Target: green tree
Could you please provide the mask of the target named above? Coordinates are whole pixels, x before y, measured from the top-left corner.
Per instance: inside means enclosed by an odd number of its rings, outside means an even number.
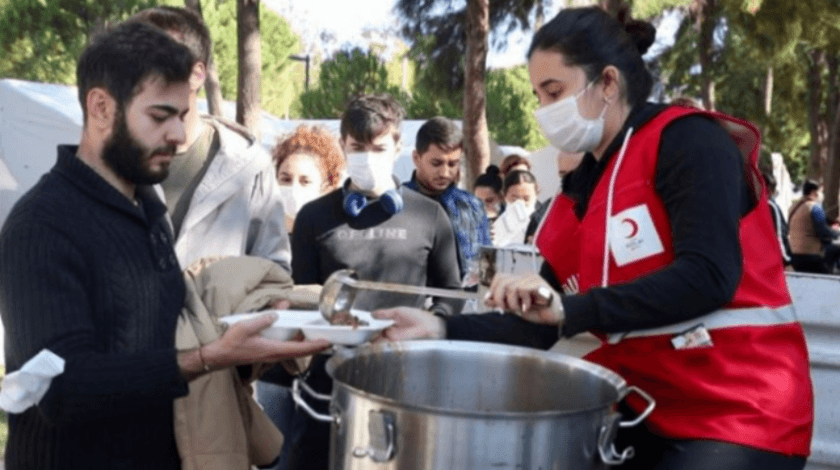
[[[328,119],[339,118],[343,112],[346,104],[350,98],[358,94],[389,93],[405,105],[408,101],[408,95],[397,86],[390,82],[386,66],[374,51],[356,48],[337,52],[333,58],[320,65],[318,87],[303,93],[300,98],[302,105],[302,113],[305,118]]]
[[[429,45],[423,41],[430,36],[436,37],[428,57],[429,61],[449,76],[449,89],[454,91],[463,88],[463,110],[464,146],[469,159],[467,179],[471,181],[489,164],[489,136],[486,109],[486,59],[492,31],[497,33],[493,42],[498,47],[506,42],[506,34],[518,28],[528,28],[533,18],[540,23],[544,14],[544,0],[470,0],[453,4],[452,0],[398,0],[396,8],[400,15],[403,26],[402,33],[412,44]]]
[[[433,49],[436,47],[437,37],[432,34],[423,38],[418,38],[413,48],[408,52],[411,64],[415,72],[415,81],[410,90],[411,98],[407,110],[409,116],[416,119],[428,119],[435,116],[443,116],[459,120],[463,115],[463,88],[452,88],[450,81],[452,77],[445,69],[430,62]]]
[[[541,132],[533,113],[538,108],[538,103],[533,95],[527,69],[524,65],[508,69],[492,70],[487,73],[487,105],[488,127],[493,140],[501,144],[520,146],[530,150],[535,150],[543,147],[549,143]]]
[[[262,108],[271,113],[282,116],[300,116],[298,97],[303,90],[304,74],[302,67],[288,57],[301,51],[302,47],[299,38],[294,33],[286,20],[266,8],[260,8],[260,38],[262,62],[261,66],[260,99]],[[203,9],[204,19],[214,40],[214,55],[223,97],[228,100],[235,100],[237,96],[239,58],[237,42],[237,6],[235,0],[207,0]]]
[[[464,70],[463,61],[466,54],[467,34],[467,1],[439,0],[398,0],[396,7],[402,26],[401,32],[414,50],[421,50],[425,56],[425,65],[434,65],[442,70],[448,78],[447,85],[450,89],[459,90],[463,89]],[[551,2],[547,0],[489,0],[489,30],[492,34],[492,45],[497,47],[505,45],[508,34],[518,29],[529,29],[535,24],[540,24],[545,13],[546,6]],[[430,46],[430,38],[434,38]]]
[[[37,81],[71,84],[75,83],[76,61],[93,33],[109,22],[121,20],[142,9],[155,4],[155,0],[125,0],[117,2],[90,0],[3,0],[0,4],[0,52],[3,58],[0,62],[0,76]]]
[[[713,85],[715,109],[744,118],[760,125],[766,150],[781,152],[795,180],[808,176],[824,180],[827,196],[826,208],[830,216],[837,213],[837,195],[840,190],[840,78],[840,54],[840,4],[815,0],[780,0],[771,2],[734,0],[718,0],[713,20],[720,32],[723,25],[727,30],[723,37],[723,47],[714,48],[710,61],[699,73],[695,73],[700,31],[690,25],[684,25],[679,34],[677,44],[662,60],[669,89],[695,96],[702,95],[702,79]],[[657,2],[639,0],[634,6]]]
[[[214,59],[211,54],[206,65],[206,76],[204,86],[204,90],[207,101],[208,113],[214,116],[223,116],[222,105],[223,100],[219,83],[218,74]],[[186,8],[196,12],[200,17],[204,17],[200,0],[184,0]]]

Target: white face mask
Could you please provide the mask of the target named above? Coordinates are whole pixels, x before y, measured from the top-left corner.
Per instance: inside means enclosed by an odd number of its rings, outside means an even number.
[[[581,116],[579,107],[578,100],[589,88],[591,83],[579,93],[539,109],[534,112],[535,117],[541,126],[545,135],[552,144],[559,149],[570,153],[587,152],[592,151],[599,143],[603,135],[606,105],[598,118],[590,120]]]
[[[319,189],[312,185],[305,187],[298,185],[290,186],[279,186],[279,196],[286,215],[292,217],[296,216],[302,206],[311,201],[318,198],[320,195]]]
[[[508,204],[505,214],[509,212],[511,217],[512,215],[517,223],[522,223],[526,222],[535,210],[535,201],[530,204],[526,204],[524,200],[520,199]]]
[[[379,188],[393,187],[394,185],[392,174],[394,160],[389,152],[368,152],[358,152],[346,154],[347,164],[347,172],[349,177],[358,188],[364,191],[369,191]]]

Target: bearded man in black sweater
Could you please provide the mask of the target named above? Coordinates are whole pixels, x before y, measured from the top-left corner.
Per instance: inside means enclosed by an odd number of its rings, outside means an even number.
[[[172,231],[165,218],[166,209],[149,186],[165,178],[177,145],[184,142],[184,116],[189,109],[189,82],[194,60],[189,50],[155,27],[137,23],[120,25],[91,41],[79,60],[77,75],[84,122],[80,146],[59,146],[57,164],[14,207],[0,233],[0,310],[6,331],[6,364],[9,372],[15,372],[44,348],[65,359],[64,372],[53,379],[44,397],[34,406],[9,416],[9,437],[5,458],[6,470],[89,469],[179,469],[181,465],[173,432],[173,399],[188,394],[187,381],[216,369],[310,354],[327,346],[324,342],[287,343],[265,340],[257,334],[275,320],[271,314],[231,327],[219,340],[190,351],[175,352],[175,325],[184,303],[185,285],[172,245]]]

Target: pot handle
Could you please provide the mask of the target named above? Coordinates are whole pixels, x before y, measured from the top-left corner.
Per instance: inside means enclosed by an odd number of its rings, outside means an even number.
[[[644,411],[632,421],[622,421],[618,423],[618,427],[625,428],[636,426],[649,416],[655,407],[656,403],[654,399],[647,393],[641,389],[635,386],[630,386],[626,389],[628,390],[624,397],[625,399],[630,393],[635,392],[648,402],[648,405]]]
[[[369,433],[369,444],[367,448],[357,447],[353,449],[352,455],[357,458],[361,458],[368,457],[375,462],[381,463],[386,462],[392,459],[396,452],[396,420],[393,414],[386,410],[370,410],[368,423]]]
[[[620,453],[616,450],[614,442],[617,430],[619,426],[620,415],[615,413],[606,417],[601,427],[598,438],[598,450],[601,460],[608,465],[620,465],[634,456],[635,452],[633,447],[629,446]]]
[[[602,461],[608,465],[620,465],[634,456],[635,452],[633,447],[629,446],[619,453],[615,446],[614,441],[618,428],[626,428],[635,426],[641,423],[644,419],[650,415],[655,406],[655,400],[648,394],[641,389],[635,386],[629,386],[621,399],[627,398],[625,397],[634,391],[647,401],[648,405],[642,413],[631,421],[620,421],[621,414],[615,413],[606,417],[604,423],[601,427],[598,439],[598,450]]]
[[[295,403],[306,411],[307,414],[314,419],[325,422],[340,424],[340,417],[338,416],[319,414],[302,398],[301,387],[314,398],[326,401],[331,400],[332,396],[328,395],[320,394],[311,389],[306,382],[296,378],[293,382],[292,391],[292,397]]]

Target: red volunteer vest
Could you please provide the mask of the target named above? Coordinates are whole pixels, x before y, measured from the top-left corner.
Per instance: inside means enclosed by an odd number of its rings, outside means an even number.
[[[721,310],[675,327],[673,331],[649,330],[611,337],[585,358],[612,369],[632,385],[642,388],[656,398],[656,407],[646,422],[651,431],[668,438],[719,440],[790,455],[808,456],[813,429],[813,396],[806,345],[801,327],[793,318],[779,247],[776,241],[765,190],[757,170],[758,132],[748,123],[718,113],[704,113],[716,119],[729,132],[747,159],[748,182],[760,197],[756,207],[741,219],[739,230],[743,260],[743,276],[731,301]],[[596,186],[583,219],[577,220],[572,199],[558,196],[536,238],[536,244],[561,283],[577,273],[581,292],[603,285],[627,283],[666,267],[675,260],[670,221],[664,204],[656,191],[655,182],[660,140],[663,129],[676,119],[703,111],[671,106],[630,136],[624,156],[614,155]],[[676,349],[670,340],[680,332],[702,322],[708,329],[714,346]],[[639,413],[647,404],[630,396],[627,403]],[[610,205],[609,249],[605,251],[608,230],[606,206]],[[610,180],[615,179],[611,198]]]

